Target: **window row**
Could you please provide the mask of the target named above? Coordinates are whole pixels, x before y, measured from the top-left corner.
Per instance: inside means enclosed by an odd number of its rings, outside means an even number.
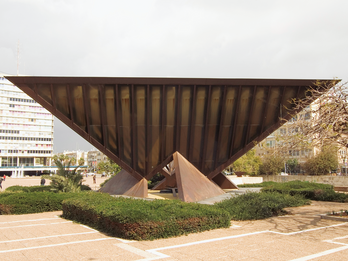
[[[0,150],[0,153],[22,153],[39,154],[52,154],[52,151],[50,150],[21,150],[23,151],[19,150]]]
[[[19,130],[4,130],[0,129],[0,133],[8,133],[15,134],[19,134]]]
[[[9,98],[10,101],[22,102],[33,103],[38,103],[36,101],[31,99],[27,99],[13,98]]]
[[[298,156],[302,155],[307,156],[312,153],[312,150],[308,149],[304,150],[289,150],[289,155],[292,156]]]
[[[28,137],[21,137],[5,136],[0,136],[0,140],[15,140],[32,141],[52,141],[52,138],[44,138]]]
[[[48,113],[43,113],[28,111],[18,111],[13,110],[9,111],[9,113],[14,114],[22,114],[21,116],[26,116],[24,115],[23,114],[27,114],[32,116],[33,117],[37,117],[41,118],[42,117],[47,117],[45,118],[52,116],[52,114]],[[10,107],[14,107],[16,105],[10,104],[9,105]]]
[[[302,114],[294,116],[294,117],[289,120],[289,122],[295,122],[299,119],[302,120],[310,120],[311,118],[311,113],[309,112]]]
[[[34,129],[51,130],[52,126],[53,127],[52,125],[48,126],[37,125],[33,124],[32,125],[24,124],[7,123],[3,123],[3,126],[15,127],[19,127],[27,129]],[[5,119],[6,121],[6,118]]]

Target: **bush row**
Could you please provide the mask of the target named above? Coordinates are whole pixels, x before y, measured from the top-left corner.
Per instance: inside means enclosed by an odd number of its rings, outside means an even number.
[[[91,192],[77,193],[28,192],[36,190],[33,186],[26,193],[20,188],[12,188],[11,190],[20,192],[8,192],[0,193],[0,214],[21,214],[63,210],[63,217],[88,225],[115,236],[130,239],[144,240],[177,236],[185,234],[230,226],[230,220],[246,220],[266,218],[284,213],[283,208],[308,204],[309,201],[298,195],[292,196],[275,192],[250,193],[226,200],[214,205],[203,205],[195,203],[186,203],[176,200],[157,200],[151,201],[119,197],[115,198],[107,194]],[[39,185],[38,190],[43,189]]]
[[[240,196],[223,201],[219,203],[215,204],[215,206],[224,209],[230,213],[231,219],[236,220],[251,220],[262,219],[283,214],[285,214],[284,208],[289,207],[293,207],[305,205],[310,203],[310,201],[298,195],[294,196],[291,196],[287,194],[282,194],[274,192],[268,193],[247,193]]]
[[[228,212],[220,208],[213,206],[205,205],[194,203],[186,203],[176,200],[157,200],[151,201],[119,197],[115,198],[107,194],[97,193],[84,193],[77,198],[72,198],[63,202],[63,217],[69,219],[85,224],[114,236],[130,239],[143,240],[149,240],[157,238],[164,238],[202,231],[230,226],[230,216]]]
[[[336,193],[334,190],[332,185],[303,181],[295,180],[297,181],[292,181],[281,183],[268,184],[268,185],[263,187],[262,190],[264,192],[276,192],[293,196],[300,195],[308,199],[314,200],[325,201],[348,202],[348,195],[341,193]]]
[[[34,192],[30,193],[24,192],[15,192],[17,193],[9,192],[0,193],[0,214],[24,214],[45,212],[61,210],[63,200],[77,196],[79,194],[73,193],[63,193],[41,192]]]
[[[34,192],[52,192],[52,186],[49,185],[45,186],[24,186],[14,185],[16,186],[12,186],[5,189],[6,192],[27,192],[25,193]],[[83,191],[87,191],[92,189],[87,185],[81,185],[81,190]]]
[[[14,185],[16,186],[12,186],[5,189],[6,192],[27,192],[25,193],[34,192],[50,192],[52,187],[50,186],[24,186]]]
[[[259,183],[247,184],[243,184],[237,186],[239,187],[264,187],[269,186],[277,183],[272,181],[268,181],[266,182]]]

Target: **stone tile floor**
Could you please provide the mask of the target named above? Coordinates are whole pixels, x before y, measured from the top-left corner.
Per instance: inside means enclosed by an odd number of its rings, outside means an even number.
[[[254,260],[344,260],[348,254],[348,222],[321,219],[319,215],[332,211],[338,211],[342,209],[348,209],[348,203],[317,202],[313,201],[311,205],[294,208],[288,208],[289,215],[254,221],[232,221],[230,228],[213,230],[179,237],[149,241],[130,241],[108,236],[81,224],[76,223],[60,218],[61,212],[53,212],[24,215],[6,215],[0,216],[0,260],[132,260]],[[32,178],[29,183],[37,184],[38,179]]]

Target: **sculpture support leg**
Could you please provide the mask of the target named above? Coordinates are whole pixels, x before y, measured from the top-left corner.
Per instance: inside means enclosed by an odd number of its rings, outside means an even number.
[[[148,196],[147,181],[145,178],[139,180],[135,178],[127,172],[125,170],[121,170],[118,174],[108,181],[99,191],[102,192],[108,193],[112,195],[123,195],[137,197],[142,197],[144,198]]]
[[[224,189],[238,189],[238,186],[234,184],[231,180],[227,178],[224,174],[220,173],[219,174],[215,176],[212,180],[214,182],[221,188]]]
[[[173,153],[175,173],[178,189],[179,198],[185,202],[195,202],[221,195],[225,193],[220,187],[211,181],[203,174],[196,168],[178,152]]]

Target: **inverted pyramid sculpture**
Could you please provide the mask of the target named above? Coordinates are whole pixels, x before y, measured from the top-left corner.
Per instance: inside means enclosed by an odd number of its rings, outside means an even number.
[[[212,182],[224,188],[234,188],[220,172],[279,127],[295,113],[290,99],[302,99],[310,85],[315,88],[317,80],[248,79],[158,78],[120,78],[98,77],[34,77],[12,76],[7,78],[72,129],[117,163],[134,179],[142,184],[153,176],[173,161],[173,154],[177,152]],[[180,171],[183,182],[177,183],[177,179],[172,178],[172,185],[178,186],[180,196],[180,187],[185,186],[186,174]],[[148,194],[141,184],[141,189],[136,189],[141,197]],[[332,81],[324,79],[323,84]],[[165,183],[169,185],[169,175]]]

